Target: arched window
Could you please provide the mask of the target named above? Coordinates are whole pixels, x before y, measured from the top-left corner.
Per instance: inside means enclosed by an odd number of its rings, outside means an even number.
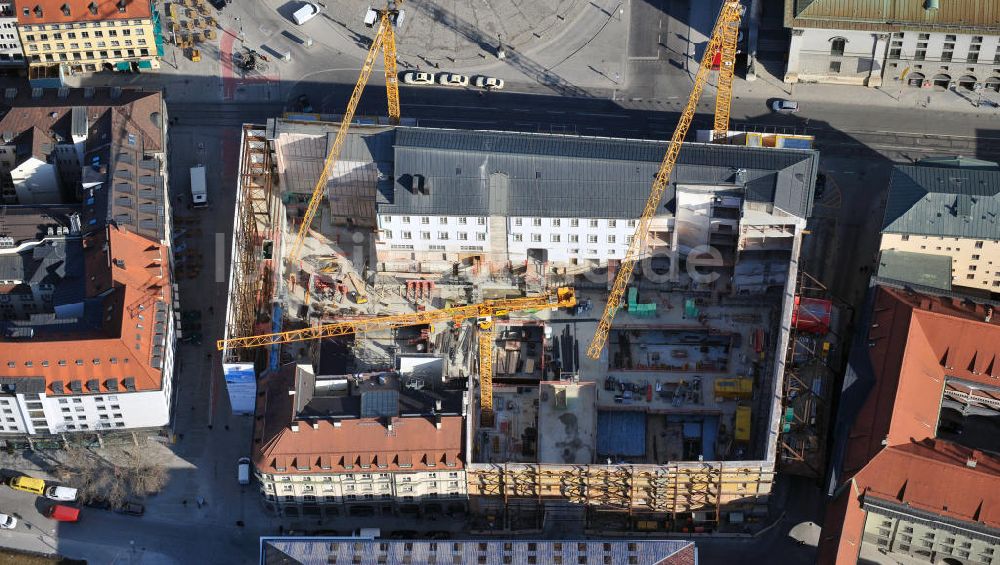
[[[843,56],[844,54],[847,40],[841,37],[831,38],[831,55],[836,56]]]

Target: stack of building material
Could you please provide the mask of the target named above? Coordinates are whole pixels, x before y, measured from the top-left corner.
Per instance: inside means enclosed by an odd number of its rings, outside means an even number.
[[[642,304],[637,302],[637,289],[634,287],[630,287],[628,293],[628,310],[630,314],[642,317],[647,317],[655,315],[656,311],[656,303]]]

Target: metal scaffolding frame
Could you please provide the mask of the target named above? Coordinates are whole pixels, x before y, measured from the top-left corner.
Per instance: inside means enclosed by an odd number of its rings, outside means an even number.
[[[822,365],[821,353],[800,340],[797,326],[792,324],[786,354],[785,372],[782,388],[782,410],[793,408],[793,400],[802,409],[792,413],[793,422],[789,422],[790,430],[781,433],[778,442],[779,456],[785,472],[817,478],[822,477],[824,461],[821,447],[824,442],[822,427],[825,417],[818,417],[815,423],[810,422],[807,415],[815,405],[820,416],[829,408],[828,400],[813,390],[800,376],[800,369],[810,365]],[[796,282],[796,296],[815,298],[825,298],[828,294],[827,287],[801,269]],[[807,361],[796,365],[795,360],[796,353],[805,353]]]
[[[272,155],[265,133],[265,127],[260,125],[244,125],[242,133],[233,239],[229,305],[225,331],[226,338],[247,336],[254,334],[259,314],[269,308],[273,293],[273,267],[280,252],[276,239],[277,222],[273,215],[277,209],[274,201],[273,186]],[[253,360],[257,352],[229,348],[223,354],[223,362],[248,361]],[[266,238],[272,241],[272,259],[265,259],[263,245]]]
[[[663,520],[674,529],[690,526],[696,512],[700,513],[697,522],[707,528],[717,527],[723,519],[723,513],[736,512],[750,513],[765,503],[770,493],[775,474],[772,465],[761,462],[682,462],[665,465],[569,465],[518,463],[494,464],[470,464],[467,469],[468,490],[473,507],[482,513],[501,512],[503,516],[495,516],[507,528],[513,521],[509,514],[523,512],[526,504],[541,515],[547,505],[576,504],[586,508],[587,528],[608,527],[599,517],[616,515],[625,529],[630,529],[634,520]]]

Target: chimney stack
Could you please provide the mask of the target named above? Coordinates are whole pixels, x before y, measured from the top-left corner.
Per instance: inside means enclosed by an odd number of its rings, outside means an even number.
[[[299,432],[299,426],[298,422],[293,422],[290,427],[290,430],[293,432]]]
[[[436,429],[441,430],[442,428],[443,423],[442,418],[440,415],[436,415],[435,418],[435,425]]]

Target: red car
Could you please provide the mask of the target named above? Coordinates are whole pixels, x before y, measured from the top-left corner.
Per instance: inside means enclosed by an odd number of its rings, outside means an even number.
[[[49,508],[46,514],[48,517],[61,522],[76,522],[79,518],[80,510],[74,507],[57,504]]]

